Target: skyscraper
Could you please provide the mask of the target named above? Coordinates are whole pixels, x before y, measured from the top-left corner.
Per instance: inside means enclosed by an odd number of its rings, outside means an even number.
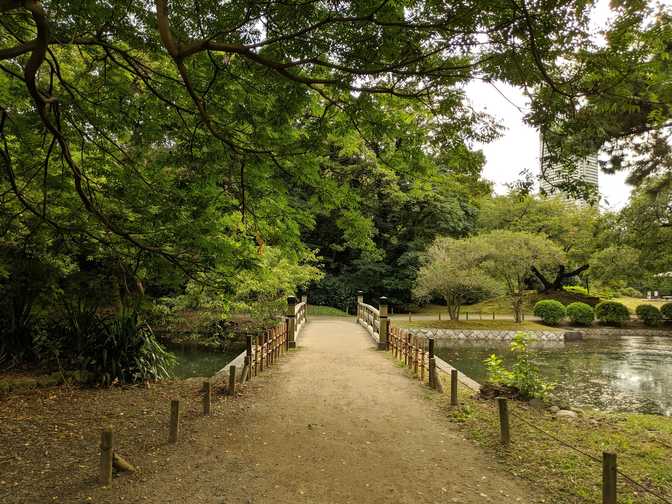
[[[598,177],[599,169],[597,152],[578,160],[576,165],[576,169],[569,177],[563,172],[563,168],[559,165],[550,163],[545,159],[547,155],[545,142],[543,141],[543,137],[540,133],[540,188],[547,194],[555,194],[563,192],[556,187],[556,184],[570,180],[580,181],[595,186],[596,190],[599,190],[599,181]]]

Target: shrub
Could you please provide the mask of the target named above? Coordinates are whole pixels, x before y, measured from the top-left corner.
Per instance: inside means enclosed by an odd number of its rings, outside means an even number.
[[[595,315],[598,320],[604,323],[620,326],[630,318],[629,312],[626,306],[621,303],[613,301],[606,301],[598,304],[595,308]]]
[[[553,389],[554,385],[544,380],[537,366],[532,363],[529,345],[533,340],[529,334],[518,332],[512,341],[510,348],[517,358],[510,371],[503,364],[503,359],[494,353],[484,361],[488,374],[488,382],[514,387],[519,391],[521,398],[526,399],[538,398],[543,399]]]
[[[623,296],[631,297],[640,298],[644,297],[642,292],[632,287],[626,287],[621,289],[620,290],[620,294]]]
[[[593,308],[588,304],[580,302],[575,302],[568,305],[566,308],[567,315],[574,324],[585,326],[591,325],[595,317]]]
[[[660,309],[662,317],[666,320],[672,320],[672,303],[666,303],[662,305]]]
[[[536,303],[533,311],[535,316],[540,317],[545,324],[556,325],[566,316],[566,310],[564,305],[560,302],[556,300],[549,299],[547,300],[542,300]]]
[[[652,305],[647,304],[643,304],[636,307],[636,313],[639,319],[642,320],[645,325],[650,326],[658,326],[662,321],[662,315],[659,309]]]
[[[570,286],[563,286],[563,290],[570,293],[577,294],[584,296],[588,296],[590,295],[587,289],[581,286],[577,285],[572,285]]]

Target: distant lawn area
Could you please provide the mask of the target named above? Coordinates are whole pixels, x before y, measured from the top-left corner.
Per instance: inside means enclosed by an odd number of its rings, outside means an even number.
[[[328,306],[312,305],[309,304],[307,310],[307,316],[327,316],[340,317],[353,316],[352,314],[348,314],[344,311],[337,308],[332,307]]]
[[[493,313],[500,315],[512,315],[512,310],[509,298],[505,296],[499,296],[471,305],[463,305],[461,309],[462,314],[468,312],[472,314],[482,313],[484,317]],[[618,297],[610,300],[619,302],[625,305],[633,315],[636,307],[642,304],[650,304],[659,308],[664,304],[672,301],[668,300],[650,300],[631,297]],[[524,307],[524,313],[531,315],[533,311],[534,304],[538,301],[546,297],[542,294],[531,291],[525,296]],[[416,314],[426,314],[426,315],[442,313],[447,315],[447,308],[444,306],[432,304],[423,306]]]
[[[464,330],[491,330],[514,331],[563,331],[563,328],[547,326],[543,324],[533,321],[524,321],[520,323],[516,323],[511,320],[461,320],[457,321],[447,320],[424,320],[408,322],[402,319],[394,319],[393,324],[398,327],[407,328],[463,329]]]

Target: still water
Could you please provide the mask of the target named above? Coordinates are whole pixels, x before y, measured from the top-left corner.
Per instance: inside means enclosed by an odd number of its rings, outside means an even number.
[[[672,337],[618,337],[614,338],[573,342],[547,342],[534,344],[534,361],[545,378],[557,385],[553,395],[562,403],[577,407],[592,408],[608,411],[640,412],[672,416]],[[486,380],[486,371],[482,361],[494,352],[502,357],[508,367],[515,361],[507,343],[493,342],[469,342],[461,340],[437,340],[437,355],[477,381],[482,382]]]
[[[169,351],[177,357],[177,362],[171,371],[176,378],[209,377],[213,375],[227,364],[241,352],[240,348],[236,351],[222,352],[207,350],[198,347],[178,345],[168,345]]]

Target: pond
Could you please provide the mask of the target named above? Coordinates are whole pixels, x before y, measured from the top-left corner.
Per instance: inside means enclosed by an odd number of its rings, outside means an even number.
[[[216,351],[197,346],[189,345],[181,345],[169,344],[167,346],[169,351],[175,355],[177,359],[177,363],[172,370],[173,374],[176,378],[209,377],[213,375],[225,366],[242,351],[242,348],[224,352]]]
[[[606,339],[592,339],[575,342],[551,342],[535,343],[533,360],[545,378],[557,385],[553,394],[560,402],[572,406],[610,411],[637,412],[672,416],[672,337],[634,337],[625,336]],[[493,353],[500,355],[508,367],[515,361],[508,343],[437,339],[436,354],[472,378],[482,383],[487,378],[483,360]]]

